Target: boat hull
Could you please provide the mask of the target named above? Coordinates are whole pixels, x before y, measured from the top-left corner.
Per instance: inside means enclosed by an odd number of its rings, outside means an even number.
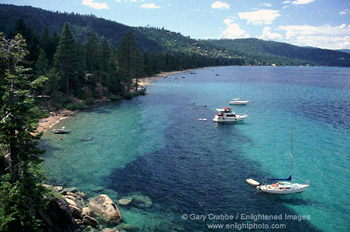
[[[244,105],[248,104],[249,101],[234,100],[232,101],[230,101],[229,104],[232,105]]]
[[[218,116],[216,115],[213,120],[215,122],[239,122],[244,121],[245,118],[249,116],[247,115],[236,115],[236,117],[226,117]]]
[[[299,184],[298,187],[294,187],[290,188],[289,189],[285,188],[274,187],[270,185],[262,185],[257,187],[258,190],[262,192],[273,194],[285,195],[287,194],[300,193],[305,191],[308,189],[309,185],[305,184]]]
[[[71,132],[70,130],[58,131],[60,130],[54,130],[53,133],[56,134],[67,134]]]

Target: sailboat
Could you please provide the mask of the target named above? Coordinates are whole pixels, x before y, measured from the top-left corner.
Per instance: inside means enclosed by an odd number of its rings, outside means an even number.
[[[234,105],[245,105],[250,101],[246,100],[241,100],[241,79],[240,81],[240,94],[238,98],[236,98],[229,102],[229,104]]]
[[[258,191],[267,193],[276,194],[286,194],[299,193],[303,192],[307,190],[309,186],[309,184],[305,184],[293,183],[292,180],[293,159],[293,128],[291,128],[291,156],[290,154],[291,160],[290,175],[288,178],[284,179],[267,179],[265,184],[264,185],[260,185],[256,187]],[[267,184],[267,182],[271,183],[272,181],[272,184]]]

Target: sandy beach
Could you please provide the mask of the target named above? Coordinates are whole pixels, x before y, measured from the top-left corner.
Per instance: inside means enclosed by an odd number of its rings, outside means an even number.
[[[39,119],[39,124],[37,130],[39,132],[44,132],[48,130],[58,123],[75,113],[75,111],[68,110],[64,109],[57,112],[51,112],[49,117]]]

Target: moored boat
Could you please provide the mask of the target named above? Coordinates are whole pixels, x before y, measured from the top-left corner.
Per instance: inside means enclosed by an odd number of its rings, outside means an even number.
[[[267,193],[276,194],[288,194],[299,193],[303,192],[307,190],[309,186],[309,184],[305,184],[295,183],[292,182],[293,158],[293,127],[291,130],[291,152],[290,156],[291,158],[290,171],[290,175],[288,178],[284,179],[267,179],[264,185],[261,185],[256,187],[258,191]],[[267,184],[267,183],[271,183],[272,184]]]
[[[55,134],[66,134],[71,132],[71,130],[66,130],[65,127],[60,128],[62,129],[54,129],[51,131]]]
[[[237,114],[233,112],[231,108],[226,108],[222,109],[216,109],[219,113],[215,115],[215,116],[213,120],[215,122],[237,122],[242,121],[248,116],[247,114],[241,115],[237,115]]]
[[[228,103],[231,105],[244,105],[248,104],[249,101],[247,100],[241,100],[240,101],[241,97],[234,99]]]
[[[240,94],[238,98],[236,98],[229,102],[230,105],[244,105],[248,104],[249,101],[247,100],[241,100],[241,79],[240,81]]]

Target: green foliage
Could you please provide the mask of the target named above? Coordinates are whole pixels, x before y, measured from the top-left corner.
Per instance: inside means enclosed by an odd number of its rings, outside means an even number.
[[[95,33],[92,33],[89,39],[85,45],[85,63],[86,71],[91,73],[95,71],[100,70],[99,56],[100,56],[99,42],[97,37]]]
[[[34,99],[30,97],[33,93],[33,87],[40,87],[44,78],[40,80],[30,79],[32,77],[26,73],[31,70],[25,68],[20,64],[27,54],[25,41],[21,35],[16,35],[14,39],[8,40],[0,34],[0,49],[2,58],[6,60],[8,65],[6,69],[3,82],[0,87],[2,95],[2,103],[0,107],[0,147],[7,152],[9,160],[8,165],[8,174],[1,176],[0,199],[1,204],[0,219],[0,231],[42,231],[42,223],[40,219],[40,210],[44,207],[46,202],[43,197],[48,193],[43,186],[44,177],[40,168],[41,158],[39,157],[44,151],[39,148],[37,143],[42,134],[35,134],[35,125],[37,121],[38,109],[34,103]]]
[[[93,105],[95,103],[95,99],[91,97],[90,97],[86,99],[85,102],[86,105]]]
[[[48,60],[47,60],[45,51],[42,49],[40,49],[39,56],[35,64],[35,69],[37,74],[40,75],[41,75],[47,72],[48,66]]]
[[[118,48],[117,53],[119,72],[124,81],[127,88],[127,92],[130,92],[131,87],[133,78],[138,78],[144,76],[144,67],[143,56],[142,52],[138,49],[137,44],[132,32],[129,29],[125,34]]]
[[[66,105],[65,106],[66,109],[71,110],[81,110],[86,108],[86,105],[83,103],[79,102],[75,102],[73,103],[69,103]]]
[[[75,40],[69,28],[68,23],[65,23],[63,30],[60,36],[60,38],[56,52],[54,56],[54,64],[60,76],[62,76],[65,80],[65,84],[64,82],[66,94],[68,96],[70,95],[71,79],[77,76],[78,68],[77,57],[77,53],[75,44]]]

